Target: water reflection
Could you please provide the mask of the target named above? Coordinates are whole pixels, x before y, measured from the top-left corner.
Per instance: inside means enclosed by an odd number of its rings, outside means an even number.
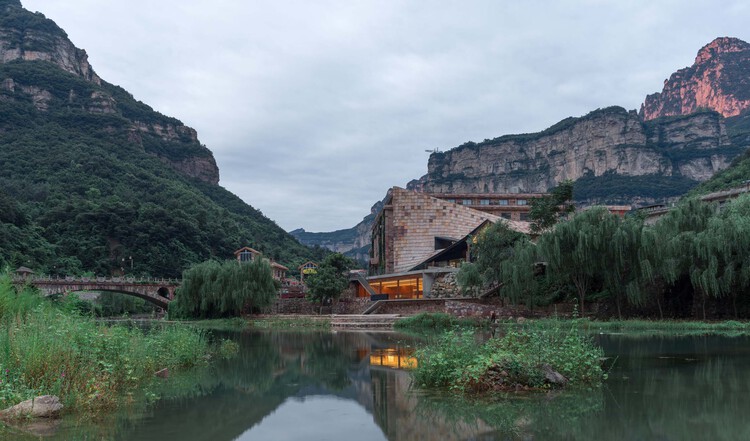
[[[703,337],[655,337],[597,336],[607,355],[616,359],[605,387],[590,390],[543,394],[508,394],[487,402],[468,401],[455,394],[426,393],[412,389],[408,368],[416,364],[412,356],[413,339],[388,333],[339,332],[335,333],[281,333],[267,332],[231,335],[242,347],[238,358],[208,368],[154,383],[148,390],[162,398],[154,406],[139,398],[135,390],[133,404],[120,414],[83,425],[67,419],[50,439],[71,440],[248,440],[252,439],[403,440],[635,440],[650,439],[679,440],[704,439],[727,440],[750,439],[750,425],[745,424],[744,416],[750,408],[750,338]],[[12,439],[36,439],[14,431]]]

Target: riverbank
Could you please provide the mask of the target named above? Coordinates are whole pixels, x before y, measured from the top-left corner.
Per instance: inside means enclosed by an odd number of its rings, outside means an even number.
[[[254,315],[250,316],[246,316],[222,319],[212,319],[192,321],[175,321],[175,323],[181,323],[195,326],[202,329],[225,330],[262,329],[287,330],[327,330],[331,329],[331,320],[330,316],[322,315]]]
[[[514,328],[536,329],[567,328],[574,328],[582,331],[595,332],[658,333],[669,333],[686,335],[695,334],[724,334],[750,335],[750,322],[731,320],[710,322],[702,321],[660,320],[634,319],[601,321],[584,318],[534,318],[498,319],[457,317],[443,313],[421,313],[416,315],[401,318],[394,325],[394,329],[402,331],[415,332],[439,332],[456,328],[481,329]]]
[[[0,276],[0,410],[40,395],[57,395],[65,407],[63,412],[92,417],[103,411],[111,410],[133,398],[132,390],[144,390],[159,370],[163,373],[181,371],[208,364],[211,357],[232,354],[231,343],[212,345],[205,332],[184,326],[154,325],[147,331],[128,325],[113,325],[97,322],[94,318],[78,315],[66,300],[54,302],[27,290],[17,293],[6,276]]]
[[[558,328],[562,326],[573,327],[580,330],[594,332],[616,332],[645,334],[652,333],[662,333],[686,335],[697,334],[701,335],[710,334],[724,335],[728,334],[745,335],[750,335],[750,322],[744,322],[732,320],[712,322],[696,321],[662,320],[650,320],[636,319],[601,321],[582,318],[572,319],[565,319],[550,318],[546,319],[528,319],[506,320],[496,321],[495,326],[510,328],[520,327],[535,329],[541,329]]]

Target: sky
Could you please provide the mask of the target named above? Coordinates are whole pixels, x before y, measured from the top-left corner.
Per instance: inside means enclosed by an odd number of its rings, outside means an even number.
[[[330,231],[355,226],[391,186],[401,186],[427,173],[428,150],[446,150],[464,143],[508,134],[540,131],[562,119],[613,105],[638,110],[646,95],[658,91],[672,72],[692,64],[698,50],[718,36],[733,36],[749,41],[750,2],[725,0],[534,1],[476,0],[450,1],[414,0],[212,0],[21,0],[26,9],[42,12],[64,29],[77,47],[85,49],[96,73],[106,81],[122,86],[139,100],[197,130],[200,141],[212,151],[220,169],[220,184],[278,223],[284,230]]]

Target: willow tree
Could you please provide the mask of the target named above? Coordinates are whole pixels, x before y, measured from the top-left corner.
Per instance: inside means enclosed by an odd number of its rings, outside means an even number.
[[[600,278],[604,272],[609,271],[613,262],[608,257],[611,245],[618,225],[618,218],[603,207],[596,207],[576,214],[572,219],[557,224],[553,230],[539,238],[538,244],[540,255],[547,260],[551,271],[568,278],[575,287],[579,303],[580,313],[585,314],[585,302],[586,296],[598,277]]]
[[[535,296],[538,292],[538,275],[536,270],[539,259],[537,252],[537,246],[528,239],[524,237],[514,243],[511,252],[509,253],[512,257],[505,260],[500,263],[499,268],[500,280],[503,286],[502,294],[513,303],[517,303],[522,299],[531,309],[539,301]]]
[[[700,298],[700,305],[705,319],[705,304],[708,293],[696,283],[706,267],[718,264],[711,255],[699,252],[699,237],[708,227],[709,223],[716,213],[715,208],[697,199],[689,199],[680,204],[654,226],[648,242],[643,245],[650,247],[655,270],[667,285],[675,286],[681,281],[689,281],[692,286],[693,293]],[[697,299],[694,299],[694,305],[697,305]]]
[[[182,285],[177,291],[175,300],[170,306],[170,312],[178,317],[207,318],[238,316],[246,309],[254,307],[263,307],[269,305],[277,295],[277,287],[273,278],[270,263],[265,259],[257,258],[248,263],[207,261],[193,266],[184,272]]]
[[[614,216],[615,228],[611,236],[609,246],[604,248],[604,254],[600,257],[606,263],[606,267],[602,268],[603,286],[614,298],[619,318],[622,318],[622,304],[624,297],[629,303],[642,304],[645,299],[642,288],[644,280],[648,280],[651,274],[648,263],[643,263],[642,247],[643,221],[640,217],[630,216],[624,219]]]
[[[696,233],[693,237],[690,250],[691,264],[688,269],[691,282],[694,288],[702,294],[703,306],[703,315],[705,319],[705,298],[709,296],[714,298],[731,297],[735,316],[738,316],[736,300],[739,292],[745,292],[750,285],[750,197],[746,196],[732,203],[722,212],[710,218],[704,230]]]

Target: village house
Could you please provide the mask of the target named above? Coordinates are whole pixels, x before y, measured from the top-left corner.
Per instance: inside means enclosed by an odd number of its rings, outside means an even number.
[[[257,258],[262,256],[262,252],[246,246],[239,249],[234,252],[235,258],[241,263],[251,262]],[[286,267],[272,260],[268,260],[271,266],[273,278],[278,281],[283,282],[286,278],[286,273],[290,270]]]

